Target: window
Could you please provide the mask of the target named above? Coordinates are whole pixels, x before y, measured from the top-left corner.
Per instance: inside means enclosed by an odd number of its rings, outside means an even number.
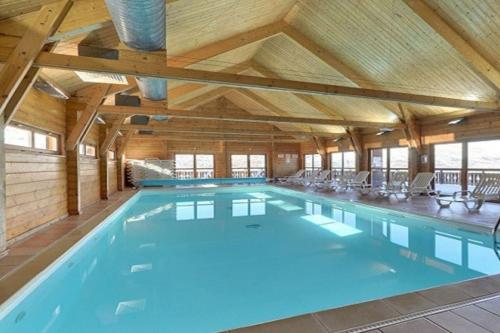
[[[322,168],[322,158],[320,154],[305,154],[304,157],[304,164],[306,172],[306,177],[310,176],[314,171],[321,170]]]
[[[5,127],[5,144],[10,145],[28,148],[37,151],[59,152],[59,136],[40,130],[21,125],[10,125]]]
[[[451,192],[460,191],[462,187],[462,162],[463,164],[462,155],[462,143],[454,143],[450,144],[438,144],[434,146],[434,157],[435,185],[435,189],[446,193]]]
[[[214,156],[210,154],[175,154],[176,177],[181,179],[200,178],[214,178]]]
[[[89,157],[96,157],[96,152],[97,148],[95,145],[89,144],[79,144],[79,155]]]
[[[408,165],[409,153],[408,148],[402,147],[397,147],[395,148],[386,148],[372,149],[370,157],[371,159],[371,180],[372,186],[380,186],[385,183],[390,181],[395,173],[398,172],[408,173]]]
[[[356,154],[352,150],[347,152],[343,152],[331,153],[330,157],[331,159],[331,164],[332,178],[338,178],[345,177],[349,178],[353,177],[356,171]]]
[[[486,141],[475,141],[459,143],[441,144],[434,145],[434,171],[436,176],[435,181],[435,189],[447,193],[464,190],[472,191],[480,180],[483,174],[490,173],[500,173],[500,151],[498,148],[500,144],[500,140],[490,140]]]
[[[250,155],[242,154],[232,154],[231,157],[231,170],[232,178],[260,177],[265,177],[266,173],[266,156],[263,154],[254,154]]]
[[[108,160],[115,160],[116,156],[115,151],[109,150],[108,153]]]

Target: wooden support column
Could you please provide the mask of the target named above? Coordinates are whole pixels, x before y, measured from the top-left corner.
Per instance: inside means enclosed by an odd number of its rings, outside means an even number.
[[[275,148],[275,143],[273,139],[271,142],[271,146],[269,160],[269,164],[268,162],[269,167],[269,171],[267,176],[270,178],[274,178],[275,170],[274,172],[275,162],[275,152],[274,154]]]
[[[68,11],[71,7],[73,2],[70,0],[63,0],[43,6],[40,10],[37,18],[30,27],[26,31],[14,50],[10,55],[0,73],[0,115],[2,115],[23,79],[28,73],[35,59],[42,49],[46,42],[48,37],[52,34],[62,21]],[[32,71],[31,75],[35,74]]]
[[[326,147],[326,142],[322,139],[318,137],[314,136],[313,139],[313,140],[315,144],[317,153],[321,155],[322,161],[322,166],[321,166],[323,170],[327,169],[328,167]]]
[[[80,160],[78,147],[70,150],[66,150],[67,187],[67,199],[68,213],[71,215],[79,215],[81,211],[80,178],[79,180],[80,172]],[[67,135],[71,132],[76,125],[77,121],[77,110],[71,107],[70,103],[66,108],[66,125]]]
[[[357,129],[347,129],[346,127],[346,132],[348,135],[351,141],[352,146],[353,146],[357,156],[357,171],[366,170],[367,168],[367,164],[364,160],[364,153],[363,142],[361,132]]]
[[[4,134],[4,121],[3,117],[0,117],[0,257],[2,257],[5,252],[6,248],[6,192],[6,168],[5,157]]]
[[[100,180],[100,196],[101,200],[109,200],[109,181],[108,162],[107,149],[105,154],[101,153],[99,158]],[[109,134],[106,125],[99,125],[99,144],[101,145],[106,139]]]

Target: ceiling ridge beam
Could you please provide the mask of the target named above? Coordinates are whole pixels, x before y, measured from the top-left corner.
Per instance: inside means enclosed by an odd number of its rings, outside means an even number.
[[[487,84],[496,91],[497,95],[500,94],[500,72],[463,37],[439,15],[436,11],[421,0],[403,0],[404,3],[419,17],[424,21],[451,46],[459,53],[469,68],[470,68]]]
[[[468,100],[427,95],[423,95],[382,90],[349,87],[319,83],[315,83],[280,79],[272,79],[260,77],[205,71],[181,68],[150,66],[142,62],[122,62],[114,60],[57,54],[42,52],[35,61],[35,65],[41,67],[56,68],[97,72],[144,76],[194,82],[202,82],[232,87],[252,88],[266,90],[295,92],[316,95],[324,95],[341,96],[407,103],[447,107],[474,109],[481,111],[500,111],[500,103],[493,101]]]

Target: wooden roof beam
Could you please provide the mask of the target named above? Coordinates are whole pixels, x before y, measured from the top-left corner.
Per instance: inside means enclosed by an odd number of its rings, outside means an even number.
[[[80,142],[84,139],[90,128],[97,114],[97,110],[102,101],[105,97],[111,85],[95,85],[89,90],[90,98],[84,109],[81,113],[78,119],[76,124],[68,136],[66,143],[66,150],[74,150]]]
[[[38,13],[38,16],[31,27],[25,32],[17,45],[12,51],[0,72],[0,117],[4,112],[6,107],[23,79],[30,69],[35,59],[44,46],[48,37],[56,30],[73,4],[71,0],[64,0],[56,3],[44,5]],[[31,77],[36,79],[36,74]],[[14,110],[18,107],[14,105]],[[22,101],[22,98],[17,101]]]
[[[493,101],[483,101],[467,100],[426,95],[396,92],[384,90],[367,89],[298,81],[278,79],[272,79],[260,77],[178,68],[154,66],[141,62],[131,62],[57,54],[42,52],[35,61],[34,65],[39,67],[58,68],[72,70],[76,70],[144,76],[186,81],[210,83],[231,87],[252,88],[265,90],[294,92],[315,95],[324,95],[341,96],[426,105],[473,109],[481,111],[500,111],[500,103]]]
[[[304,142],[304,140],[289,138],[283,137],[285,138],[273,138],[272,136],[260,138],[242,138],[241,136],[217,135],[210,136],[206,135],[198,136],[192,134],[190,135],[144,135],[136,134],[131,138],[136,138],[145,139],[150,138],[162,140],[173,141],[181,141],[185,142],[194,141],[199,141],[203,142],[212,141],[240,142],[266,143],[271,144],[271,142],[296,143]]]
[[[410,147],[416,149],[419,154],[421,151],[422,143],[420,131],[420,127],[417,123],[412,113],[403,105],[399,102],[398,106],[403,116],[406,127],[403,131],[404,132]]]
[[[228,92],[231,88],[223,87],[219,87],[214,89],[183,102],[179,103],[175,103],[171,106],[181,109],[192,109],[199,106],[207,103],[217,98],[222,96]]]
[[[126,115],[120,115],[113,123],[111,129],[110,127],[103,142],[100,147],[100,155],[101,157],[105,157],[108,151],[111,147],[115,140],[125,119],[127,118]]]
[[[497,69],[486,59],[466,40],[455,30],[429,6],[423,0],[403,0],[410,9],[423,20],[437,33],[453,47],[462,57],[467,65],[476,73],[491,87],[500,95],[500,71]]]
[[[225,111],[227,112],[217,112],[217,109],[205,108],[199,108],[195,110],[180,110],[168,109],[160,107],[136,107],[124,106],[102,105],[97,108],[99,113],[107,114],[144,115],[162,115],[175,118],[192,119],[201,119],[227,121],[235,121],[259,123],[275,123],[294,124],[317,125],[348,126],[356,127],[377,128],[385,127],[399,129],[404,128],[405,125],[400,123],[374,122],[339,120],[320,118],[304,118],[285,116],[279,116],[235,114]]]
[[[300,136],[304,136],[311,137],[315,136],[320,137],[336,137],[334,136],[340,133],[318,132],[292,131],[266,130],[232,129],[230,128],[192,128],[194,129],[178,128],[167,125],[122,125],[121,130],[151,130],[155,132],[170,133],[188,133],[211,134],[226,134],[241,135],[262,136],[277,135]]]

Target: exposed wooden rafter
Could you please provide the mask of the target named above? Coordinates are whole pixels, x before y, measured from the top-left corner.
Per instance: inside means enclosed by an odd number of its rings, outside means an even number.
[[[84,109],[81,113],[78,119],[76,124],[69,135],[66,142],[66,150],[74,150],[78,144],[84,139],[86,134],[90,128],[97,114],[97,110],[102,101],[105,97],[111,85],[101,84],[97,84],[99,85],[94,85],[89,88],[89,100]]]
[[[342,120],[319,118],[304,118],[284,116],[253,115],[235,114],[225,112],[219,113],[217,109],[201,108],[194,110],[178,110],[150,107],[139,107],[102,105],[98,107],[98,113],[134,115],[138,114],[154,116],[155,115],[162,115],[175,118],[194,119],[202,119],[228,121],[235,121],[261,123],[273,123],[296,124],[319,125],[347,126],[358,127],[376,128],[387,127],[399,129],[406,125],[399,123],[373,122]]]
[[[353,128],[347,128],[346,131],[348,135],[352,145],[358,155],[358,157],[363,155],[363,142],[362,137],[360,132],[358,128],[351,129]]]
[[[115,140],[125,119],[128,118],[124,115],[120,115],[117,119],[113,121],[113,124],[111,128],[109,128],[105,138],[103,142],[100,147],[100,156],[105,157]]]
[[[34,65],[44,67],[121,74],[153,77],[177,80],[209,83],[232,87],[251,88],[276,91],[294,92],[315,95],[326,95],[351,97],[436,106],[473,109],[480,111],[500,111],[500,104],[495,101],[487,101],[467,100],[389,91],[384,90],[368,89],[298,81],[258,77],[181,68],[150,66],[146,63],[140,62],[122,62],[115,60],[103,59],[57,54],[42,52],[35,61]]]
[[[190,129],[188,128],[178,128],[167,125],[122,125],[120,129],[127,130],[150,130],[154,132],[169,133],[177,133],[220,134],[246,135],[257,136],[281,135],[298,136],[304,136],[311,137],[315,136],[320,137],[333,137],[339,133],[319,132],[289,131],[267,130],[254,130],[242,129],[220,128],[204,128],[198,127]]]
[[[16,47],[13,49],[0,72],[0,116],[4,113],[5,109],[31,67],[35,59],[44,46],[48,37],[55,31],[73,4],[71,0],[64,0],[55,3],[44,5],[40,10],[36,19],[30,29],[26,30]],[[32,71],[28,81],[36,79],[36,72]],[[27,89],[31,87],[28,83],[21,86]],[[18,105],[11,105],[11,109],[15,110]],[[24,96],[24,91],[18,94]],[[18,98],[18,104],[23,98]],[[12,118],[13,111],[10,110]]]
[[[403,116],[406,127],[403,131],[404,132],[410,147],[416,149],[419,154],[421,152],[422,142],[420,132],[420,127],[416,121],[412,113],[402,104],[397,104]]]
[[[437,33],[451,45],[454,49],[458,51],[469,67],[483,79],[483,81],[493,88],[500,95],[500,71],[497,69],[486,59],[466,40],[456,31],[434,10],[423,1],[421,0],[403,0],[409,8],[429,25]]]
[[[127,146],[131,139],[136,133],[136,131],[134,130],[129,130],[121,140],[117,150],[117,157],[120,158],[122,157],[125,151]]]

